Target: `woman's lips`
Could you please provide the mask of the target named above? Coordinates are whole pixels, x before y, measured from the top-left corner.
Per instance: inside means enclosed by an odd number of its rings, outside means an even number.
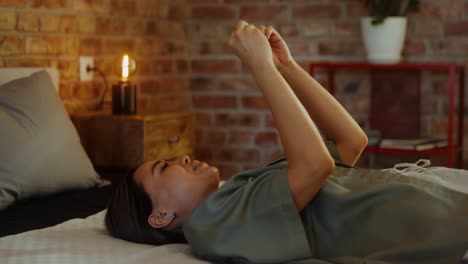
[[[195,161],[193,167],[193,171],[195,171],[202,165],[201,162],[197,161]]]
[[[207,165],[205,162],[195,161],[193,167],[193,171],[195,171],[199,169],[199,168],[204,166]]]

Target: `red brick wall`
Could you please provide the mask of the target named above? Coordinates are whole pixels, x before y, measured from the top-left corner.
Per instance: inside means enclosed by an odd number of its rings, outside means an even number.
[[[272,124],[271,117],[254,83],[238,60],[227,49],[225,41],[231,28],[238,19],[243,18],[250,22],[274,25],[285,38],[295,58],[303,65],[315,60],[361,60],[366,56],[361,39],[359,18],[367,12],[357,0],[301,1],[271,0],[240,1],[231,0],[186,0],[190,15],[187,22],[189,53],[191,68],[189,79],[192,96],[193,109],[198,113],[200,123],[198,131],[199,141],[198,156],[212,162],[221,167],[224,175],[228,176],[237,171],[263,164],[280,151],[279,138]],[[422,0],[422,12],[410,16],[407,41],[404,50],[404,56],[411,61],[453,61],[468,64],[468,0]],[[433,72],[422,72],[421,134],[443,136],[446,130],[446,109],[447,101],[444,97],[446,90],[446,75]],[[355,72],[339,72],[337,76],[336,96],[360,123],[366,125],[370,106],[369,97],[369,75],[364,70]],[[418,157],[403,157],[402,159],[386,156],[380,160],[377,156],[377,166],[385,166],[401,161],[416,161]],[[323,75],[319,75],[319,80],[326,86],[327,82]],[[363,157],[360,166],[366,166],[367,157]],[[444,161],[438,161],[432,158],[435,164],[443,165]],[[468,150],[464,154],[468,158]]]
[[[365,54],[360,35],[359,18],[367,13],[357,0],[158,0],[0,0],[0,66],[57,66],[61,72],[61,95],[70,111],[95,107],[97,98],[104,88],[97,74],[93,83],[78,82],[78,59],[80,55],[94,56],[97,64],[110,78],[110,83],[118,79],[112,69],[116,55],[126,50],[137,58],[138,68],[134,81],[139,85],[139,113],[152,113],[193,109],[198,115],[198,157],[219,166],[225,178],[237,171],[262,164],[281,151],[279,140],[269,113],[255,85],[237,58],[231,54],[226,44],[229,32],[238,19],[242,18],[254,23],[270,24],[276,27],[285,38],[295,58],[303,65],[312,60],[362,60]],[[422,0],[422,12],[410,16],[408,37],[404,52],[406,58],[413,61],[455,61],[468,64],[468,0]],[[443,135],[446,125],[445,75],[426,71],[422,77],[422,133]],[[365,123],[368,118],[369,100],[369,80],[367,72],[339,72],[337,78],[336,96],[360,123]],[[317,78],[326,86],[326,79],[320,74]]]
[[[132,79],[139,87],[138,112],[143,113],[166,112],[190,109],[191,102],[187,79],[188,66],[186,48],[186,32],[184,23],[189,11],[183,4],[172,4],[173,1],[127,0],[0,0],[0,67],[28,66],[57,67],[60,72],[60,93],[69,111],[96,108],[99,96],[104,90],[104,84],[99,75],[95,72],[93,82],[79,82],[78,67],[78,56],[94,56],[95,65],[104,71],[111,84],[118,81],[117,71],[113,69],[118,57],[127,52],[134,56],[137,62],[137,69]],[[106,99],[108,109],[112,93],[108,92]]]

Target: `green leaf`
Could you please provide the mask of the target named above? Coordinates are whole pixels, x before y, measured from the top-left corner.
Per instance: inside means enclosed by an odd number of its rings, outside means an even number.
[[[400,0],[359,0],[369,9],[369,13],[372,18],[373,16],[372,24],[377,25],[383,23],[386,18],[390,16],[406,16],[410,12],[416,12],[420,10],[420,0],[404,0],[406,1]]]
[[[420,0],[410,0],[404,14],[405,15],[410,12],[416,12],[420,10]]]

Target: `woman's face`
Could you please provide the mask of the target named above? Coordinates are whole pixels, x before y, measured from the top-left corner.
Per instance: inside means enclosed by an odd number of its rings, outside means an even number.
[[[150,197],[153,204],[153,208],[157,208],[173,212],[179,216],[188,216],[191,212],[201,201],[218,188],[219,182],[219,174],[218,169],[198,160],[190,160],[189,156],[183,155],[172,161],[157,160],[145,162],[135,171],[134,176],[135,182],[143,187]]]

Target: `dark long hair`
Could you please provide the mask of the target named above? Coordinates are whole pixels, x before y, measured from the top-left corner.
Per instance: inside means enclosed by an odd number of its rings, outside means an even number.
[[[175,243],[187,243],[185,236],[182,232],[173,232],[151,227],[148,222],[148,218],[152,211],[152,204],[149,196],[142,187],[135,183],[133,176],[135,170],[133,170],[113,188],[114,190],[108,206],[105,218],[105,224],[106,228],[111,235],[132,242],[157,245],[161,245]]]

